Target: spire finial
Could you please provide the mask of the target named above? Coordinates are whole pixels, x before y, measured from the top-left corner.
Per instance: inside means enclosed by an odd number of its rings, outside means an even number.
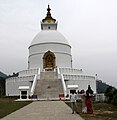
[[[51,8],[50,10],[50,5],[48,3],[48,6],[47,11],[50,12]]]
[[[48,3],[47,13],[47,17],[51,17],[51,15],[50,10],[51,10],[49,5]]]
[[[50,11],[51,9],[50,10],[50,5],[48,3],[47,13],[45,19],[41,20],[44,22],[46,21],[47,22],[55,22],[56,20],[52,18]]]

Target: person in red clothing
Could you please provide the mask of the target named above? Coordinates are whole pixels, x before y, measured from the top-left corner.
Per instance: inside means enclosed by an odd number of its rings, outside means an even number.
[[[88,114],[92,114],[93,112],[92,102],[91,98],[87,97],[86,96],[85,103],[87,108],[87,112]]]
[[[88,86],[88,90],[86,92],[86,97],[85,102],[87,109],[87,113],[92,114],[93,112],[92,102],[92,98],[93,92],[89,84]]]

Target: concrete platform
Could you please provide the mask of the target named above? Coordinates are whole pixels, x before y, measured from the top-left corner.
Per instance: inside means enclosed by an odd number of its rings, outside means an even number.
[[[66,105],[63,101],[36,101],[32,103],[12,113],[1,119],[2,120],[84,120],[77,114],[72,114],[71,108]]]

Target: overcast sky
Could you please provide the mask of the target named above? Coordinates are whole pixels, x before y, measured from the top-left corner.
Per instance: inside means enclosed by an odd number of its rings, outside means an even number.
[[[58,21],[58,31],[62,33],[66,38],[72,47],[72,51],[73,63],[74,68],[83,69],[84,73],[92,75],[98,74],[98,78],[110,85],[117,87],[117,0],[0,0],[0,71],[1,71],[7,74],[12,74],[13,72],[17,72],[22,70],[27,69],[28,53],[28,48],[31,42],[37,33],[40,32],[40,21],[45,18],[46,14],[47,5],[50,4],[52,16]]]

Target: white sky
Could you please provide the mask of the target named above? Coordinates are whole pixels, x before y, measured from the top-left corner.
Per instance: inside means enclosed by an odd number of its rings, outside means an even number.
[[[84,72],[93,75],[98,74],[98,78],[110,85],[117,87],[117,29],[117,0],[0,0],[0,71],[1,71],[7,74],[12,74],[13,72],[17,72],[22,70],[27,69],[28,53],[28,48],[31,42],[37,33],[40,32],[40,21],[45,18],[46,14],[47,5],[50,4],[52,16],[58,20],[58,31],[62,33],[66,38],[72,47],[73,66],[76,68],[83,69]]]

